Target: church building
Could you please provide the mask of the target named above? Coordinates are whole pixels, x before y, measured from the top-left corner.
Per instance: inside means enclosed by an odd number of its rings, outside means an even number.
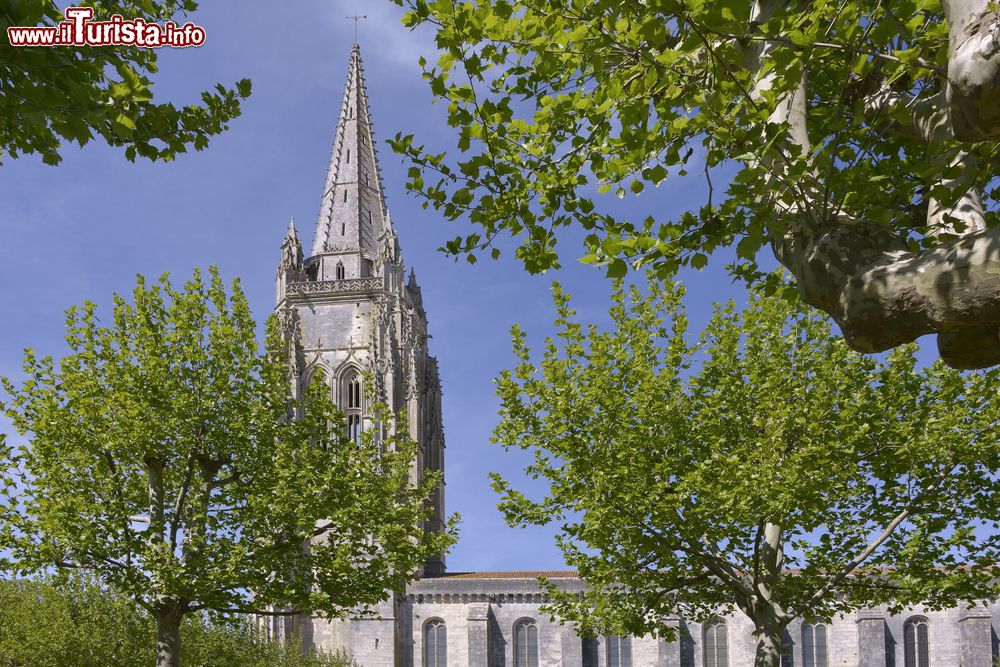
[[[276,305],[295,365],[294,383],[301,392],[319,373],[346,415],[350,434],[372,427],[370,406],[379,401],[407,415],[412,438],[420,445],[411,478],[418,480],[428,471],[444,471],[445,444],[441,405],[442,388],[436,359],[429,353],[427,316],[414,272],[407,270],[384,196],[359,46],[355,44],[350,56],[345,90],[310,254],[305,256],[294,226],[290,226],[282,244],[276,284]],[[269,630],[277,636],[296,631],[306,644],[324,650],[346,649],[360,667],[751,667],[755,644],[750,623],[743,615],[727,615],[704,625],[679,618],[669,620],[679,629],[680,640],[670,643],[649,637],[579,637],[572,626],[553,621],[539,609],[546,600],[536,580],[543,576],[567,591],[583,590],[585,584],[571,571],[448,572],[443,555],[426,563],[419,577],[403,591],[389,593],[373,617],[333,621],[311,618],[269,620]],[[914,608],[895,616],[882,609],[866,609],[823,623],[794,622],[788,633],[787,667],[992,667],[997,655],[1000,606],[966,607],[937,611]],[[443,482],[434,500],[434,513],[425,530],[442,529],[445,499]]]

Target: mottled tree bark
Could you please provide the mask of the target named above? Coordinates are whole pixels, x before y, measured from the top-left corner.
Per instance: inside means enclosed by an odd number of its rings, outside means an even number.
[[[979,368],[1000,364],[1000,229],[986,230],[979,185],[974,181],[979,167],[971,151],[959,149],[944,153],[941,159],[959,174],[941,182],[950,191],[960,192],[954,204],[928,198],[928,238],[943,238],[939,245],[917,252],[909,250],[902,237],[864,219],[863,212],[834,214],[824,210],[818,196],[818,184],[795,183],[795,192],[778,200],[796,202],[779,206],[777,223],[772,226],[772,245],[776,258],[794,274],[803,301],[832,315],[851,347],[863,352],[882,351],[936,332],[942,360],[956,368]],[[987,9],[987,0],[944,0],[950,30],[947,93],[914,102],[883,91],[872,97],[873,108],[899,104],[911,112],[913,126],[885,128],[918,136],[932,145],[954,140],[975,141],[1000,137],[1000,28],[996,12]],[[807,77],[804,71],[801,84],[778,104],[770,120],[788,125],[787,145],[808,153]],[[765,18],[784,6],[781,2],[765,0],[755,8],[755,18]],[[753,91],[758,97],[773,85],[774,73],[764,73]],[[792,187],[781,183],[779,159],[766,166],[775,174],[772,184],[778,191]],[[764,42],[753,55],[760,64],[766,61],[775,44]]]
[[[754,595],[748,602],[746,612],[755,625],[754,635],[757,641],[755,654],[754,667],[780,667],[784,633],[790,619],[782,608],[774,595],[782,577],[783,557],[783,539],[781,527],[771,522],[765,522],[760,533],[760,546],[757,558],[757,570],[754,574],[753,587]]]
[[[156,667],[180,667],[181,645],[181,638],[180,631],[183,613],[181,607],[175,604],[164,604],[154,611],[157,627],[156,658]]]
[[[989,9],[990,0],[943,0],[942,5],[949,24],[948,95],[949,109],[956,136],[960,139],[971,141],[1000,138],[1000,17],[995,9]]]

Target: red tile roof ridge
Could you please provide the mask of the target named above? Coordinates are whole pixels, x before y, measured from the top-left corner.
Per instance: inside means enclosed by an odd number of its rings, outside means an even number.
[[[431,578],[466,579],[536,579],[541,578],[556,579],[579,578],[577,570],[514,570],[512,571],[457,572],[450,572],[432,577],[423,577],[427,579]]]

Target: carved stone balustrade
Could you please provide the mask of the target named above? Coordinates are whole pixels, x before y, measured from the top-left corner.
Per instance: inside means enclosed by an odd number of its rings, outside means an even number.
[[[366,294],[383,290],[383,279],[379,277],[365,277],[367,278],[332,280],[327,281],[296,282],[287,286],[287,295],[315,295],[349,293]]]

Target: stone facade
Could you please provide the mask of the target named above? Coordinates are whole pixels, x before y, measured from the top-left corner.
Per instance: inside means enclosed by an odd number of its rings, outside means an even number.
[[[514,633],[517,623],[527,619],[536,623],[539,667],[609,667],[606,637],[581,638],[571,624],[555,623],[539,609],[546,600],[538,585],[538,577],[545,577],[564,590],[581,591],[585,584],[571,572],[550,572],[491,572],[453,573],[421,578],[410,584],[404,594],[392,597],[392,612],[382,613],[383,621],[361,621],[366,625],[353,631],[345,644],[326,635],[314,644],[325,648],[346,647],[362,667],[428,667],[424,657],[425,627],[429,621],[442,620],[447,630],[447,666],[452,667],[517,667],[514,661]],[[907,667],[904,626],[910,619],[925,619],[928,629],[928,665],[946,667],[994,667],[998,658],[997,630],[1000,626],[1000,605],[994,604],[983,607],[962,607],[934,612],[918,606],[892,616],[883,609],[865,609],[833,619],[825,628],[828,667]],[[668,642],[649,637],[630,637],[632,667],[701,667],[706,664],[704,653],[704,629],[700,623],[672,619],[680,633],[680,640]],[[722,616],[727,629],[728,667],[752,667],[755,645],[750,622],[741,613]],[[787,651],[782,667],[809,667],[803,647],[803,621],[797,620],[788,628]],[[385,638],[394,632],[394,642],[387,646]]]
[[[436,361],[428,352],[427,320],[414,272],[406,276],[399,245],[387,210],[372,129],[359,48],[355,45],[350,58],[346,86],[310,257],[305,257],[293,224],[284,239],[276,283],[276,306],[294,363],[293,388],[298,393],[319,374],[358,428],[371,427],[369,407],[379,401],[407,414],[411,436],[421,445],[412,476],[415,481],[429,470],[443,470],[445,450],[441,411],[441,389]],[[346,649],[361,667],[429,667],[425,658],[425,629],[429,621],[444,621],[446,664],[450,667],[516,667],[517,627],[531,625],[537,641],[537,667],[621,667],[609,665],[607,637],[580,638],[572,626],[553,621],[539,609],[546,600],[537,582],[543,576],[567,591],[582,591],[584,584],[573,572],[506,572],[446,573],[443,556],[427,563],[420,576],[403,592],[388,596],[371,617],[333,621],[304,618],[269,621],[269,629],[276,634],[298,633],[307,644],[326,650]],[[926,622],[929,665],[953,667],[991,667],[996,659],[1000,606],[930,611],[917,607],[895,617],[882,609],[868,609],[836,619],[824,627],[828,667],[906,667],[905,624],[912,618]],[[704,630],[698,623],[672,618],[681,638],[670,643],[650,637],[629,638],[631,665],[638,667],[693,667],[705,665]],[[750,622],[742,615],[725,616],[727,667],[749,667],[753,664],[754,644]],[[810,667],[802,644],[805,628],[798,620],[789,627],[787,667]],[[442,483],[427,530],[440,530],[444,516],[444,487]],[[360,391],[351,389],[360,378]]]

